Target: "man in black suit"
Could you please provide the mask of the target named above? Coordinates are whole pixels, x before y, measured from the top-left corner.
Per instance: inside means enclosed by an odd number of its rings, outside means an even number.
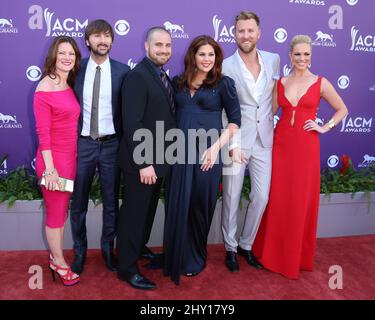
[[[163,141],[156,141],[156,129],[158,125],[164,125],[164,133],[171,129],[175,128],[173,92],[169,79],[162,67],[167,63],[171,56],[171,37],[167,30],[161,27],[155,27],[148,30],[145,44],[146,56],[129,74],[125,80],[122,91],[122,104],[124,119],[123,125],[124,135],[120,144],[120,166],[123,172],[124,184],[124,200],[119,212],[117,248],[119,262],[118,275],[119,279],[127,282],[136,289],[154,289],[156,285],[143,276],[138,269],[137,260],[149,238],[158,202],[162,182],[169,172],[169,165],[164,161],[156,161],[156,153],[163,154],[169,145],[163,137]],[[137,148],[140,143],[134,137],[134,133],[141,134],[146,131],[152,134],[147,137],[152,137],[149,144],[143,140],[145,147],[145,160],[140,159]]]
[[[80,102],[81,110],[79,121],[79,128],[77,172],[75,183],[70,215],[74,245],[75,258],[72,264],[72,270],[77,273],[82,273],[86,256],[87,246],[86,217],[88,205],[89,194],[96,170],[98,170],[100,182],[103,207],[103,224],[101,240],[102,255],[109,271],[117,271],[117,263],[114,253],[114,241],[117,235],[118,197],[120,172],[118,164],[118,155],[119,143],[122,133],[121,98],[121,89],[125,76],[130,68],[126,65],[109,58],[109,53],[112,46],[114,35],[112,27],[105,20],[94,20],[89,23],[85,31],[85,42],[91,53],[89,58],[83,59],[80,63],[80,69],[76,80],[75,91]]]

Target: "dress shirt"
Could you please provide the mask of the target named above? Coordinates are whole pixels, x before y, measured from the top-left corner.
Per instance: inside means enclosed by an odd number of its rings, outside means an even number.
[[[99,100],[98,125],[99,136],[104,136],[114,134],[115,132],[113,121],[112,106],[112,91],[111,68],[109,57],[100,65],[101,71],[100,89]],[[85,76],[83,92],[83,125],[81,135],[86,136],[90,135],[91,106],[92,102],[93,86],[97,64],[94,61],[90,55],[87,65]]]

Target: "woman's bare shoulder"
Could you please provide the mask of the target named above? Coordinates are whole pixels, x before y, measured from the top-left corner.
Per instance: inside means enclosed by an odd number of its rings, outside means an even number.
[[[55,89],[55,85],[53,81],[49,76],[45,76],[38,84],[36,88],[35,92],[41,91],[46,92],[54,91]]]

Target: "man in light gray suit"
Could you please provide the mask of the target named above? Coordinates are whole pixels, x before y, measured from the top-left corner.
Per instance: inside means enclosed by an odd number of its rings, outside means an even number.
[[[238,48],[233,55],[224,60],[222,73],[234,79],[241,107],[242,124],[241,129],[233,138],[229,146],[229,151],[233,162],[223,168],[223,192],[222,225],[226,251],[226,266],[230,271],[235,272],[239,270],[236,253],[244,257],[249,265],[261,270],[262,266],[252,254],[252,246],[264,211],[268,201],[271,175],[273,132],[274,125],[272,107],[274,92],[276,88],[276,82],[279,77],[280,57],[276,54],[258,50],[256,44],[260,37],[259,18],[255,13],[243,11],[235,17],[235,38]],[[250,202],[247,210],[244,225],[238,242],[236,238],[238,212],[246,165],[247,163],[251,182]],[[223,121],[225,125],[227,120],[224,112]]]

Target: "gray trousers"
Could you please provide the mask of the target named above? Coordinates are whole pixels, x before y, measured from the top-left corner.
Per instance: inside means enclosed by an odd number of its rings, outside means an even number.
[[[239,205],[246,167],[244,164],[233,163],[223,169],[223,194],[222,217],[222,229],[226,251],[237,252],[237,245],[246,250],[251,250],[257,233],[262,216],[268,202],[271,178],[272,160],[272,148],[264,148],[258,136],[253,146],[250,150],[242,150],[248,161],[248,169],[251,182],[251,191],[249,195],[250,202],[247,208],[243,227],[238,242],[236,237],[237,231],[237,225],[239,210]]]

